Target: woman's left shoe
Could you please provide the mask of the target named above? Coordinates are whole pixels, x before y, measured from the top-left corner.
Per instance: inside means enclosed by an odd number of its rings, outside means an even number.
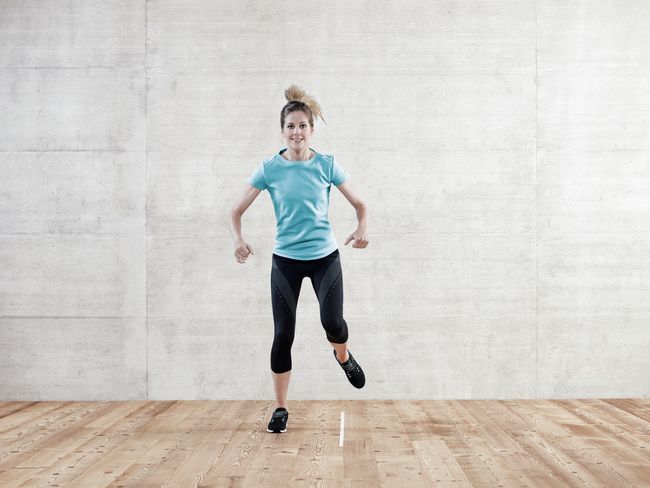
[[[283,433],[287,431],[288,412],[285,408],[279,407],[274,412],[272,415],[272,418],[267,427],[267,431],[273,433]]]
[[[336,350],[333,350],[334,356],[338,363],[342,367],[346,374],[351,384],[357,388],[362,388],[365,384],[365,376],[363,371],[359,365],[354,358],[351,352],[348,349],[348,360],[343,363],[340,362],[336,354]]]

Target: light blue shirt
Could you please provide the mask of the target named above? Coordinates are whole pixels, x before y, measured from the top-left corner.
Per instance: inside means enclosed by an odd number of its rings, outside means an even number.
[[[273,203],[277,222],[277,229],[274,253],[280,256],[300,260],[311,260],[327,256],[336,250],[338,246],[328,218],[329,198],[331,185],[340,185],[350,177],[336,161],[333,155],[317,153],[314,149],[315,156],[306,161],[288,161],[281,155],[287,148],[283,148],[271,158],[264,160],[260,164],[246,181],[251,185],[261,190],[268,190]]]

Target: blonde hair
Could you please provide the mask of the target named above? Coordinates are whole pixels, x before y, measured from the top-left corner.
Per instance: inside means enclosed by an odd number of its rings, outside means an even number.
[[[314,118],[317,117],[325,122],[321,106],[317,102],[314,97],[308,94],[301,88],[294,84],[293,84],[283,92],[288,103],[282,108],[280,116],[281,129],[284,129],[285,117],[290,113],[296,111],[303,111],[308,117],[310,125],[313,129],[314,125]]]

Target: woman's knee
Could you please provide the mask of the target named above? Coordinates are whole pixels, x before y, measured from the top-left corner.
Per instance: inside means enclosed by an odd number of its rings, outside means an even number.
[[[275,330],[274,339],[274,345],[279,346],[288,347],[290,348],[293,342],[294,338],[294,333],[289,330],[285,329]]]
[[[337,343],[343,343],[347,342],[348,336],[348,331],[346,321],[341,317],[321,317],[321,322],[326,332],[327,337],[330,342]]]

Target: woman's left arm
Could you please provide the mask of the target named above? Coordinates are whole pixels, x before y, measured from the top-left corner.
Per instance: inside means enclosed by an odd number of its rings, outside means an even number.
[[[369,242],[367,232],[367,208],[363,202],[351,189],[348,183],[343,183],[337,186],[337,187],[356,211],[358,222],[358,227],[345,241],[344,245],[347,245],[350,241],[354,240],[353,248],[366,248]]]

